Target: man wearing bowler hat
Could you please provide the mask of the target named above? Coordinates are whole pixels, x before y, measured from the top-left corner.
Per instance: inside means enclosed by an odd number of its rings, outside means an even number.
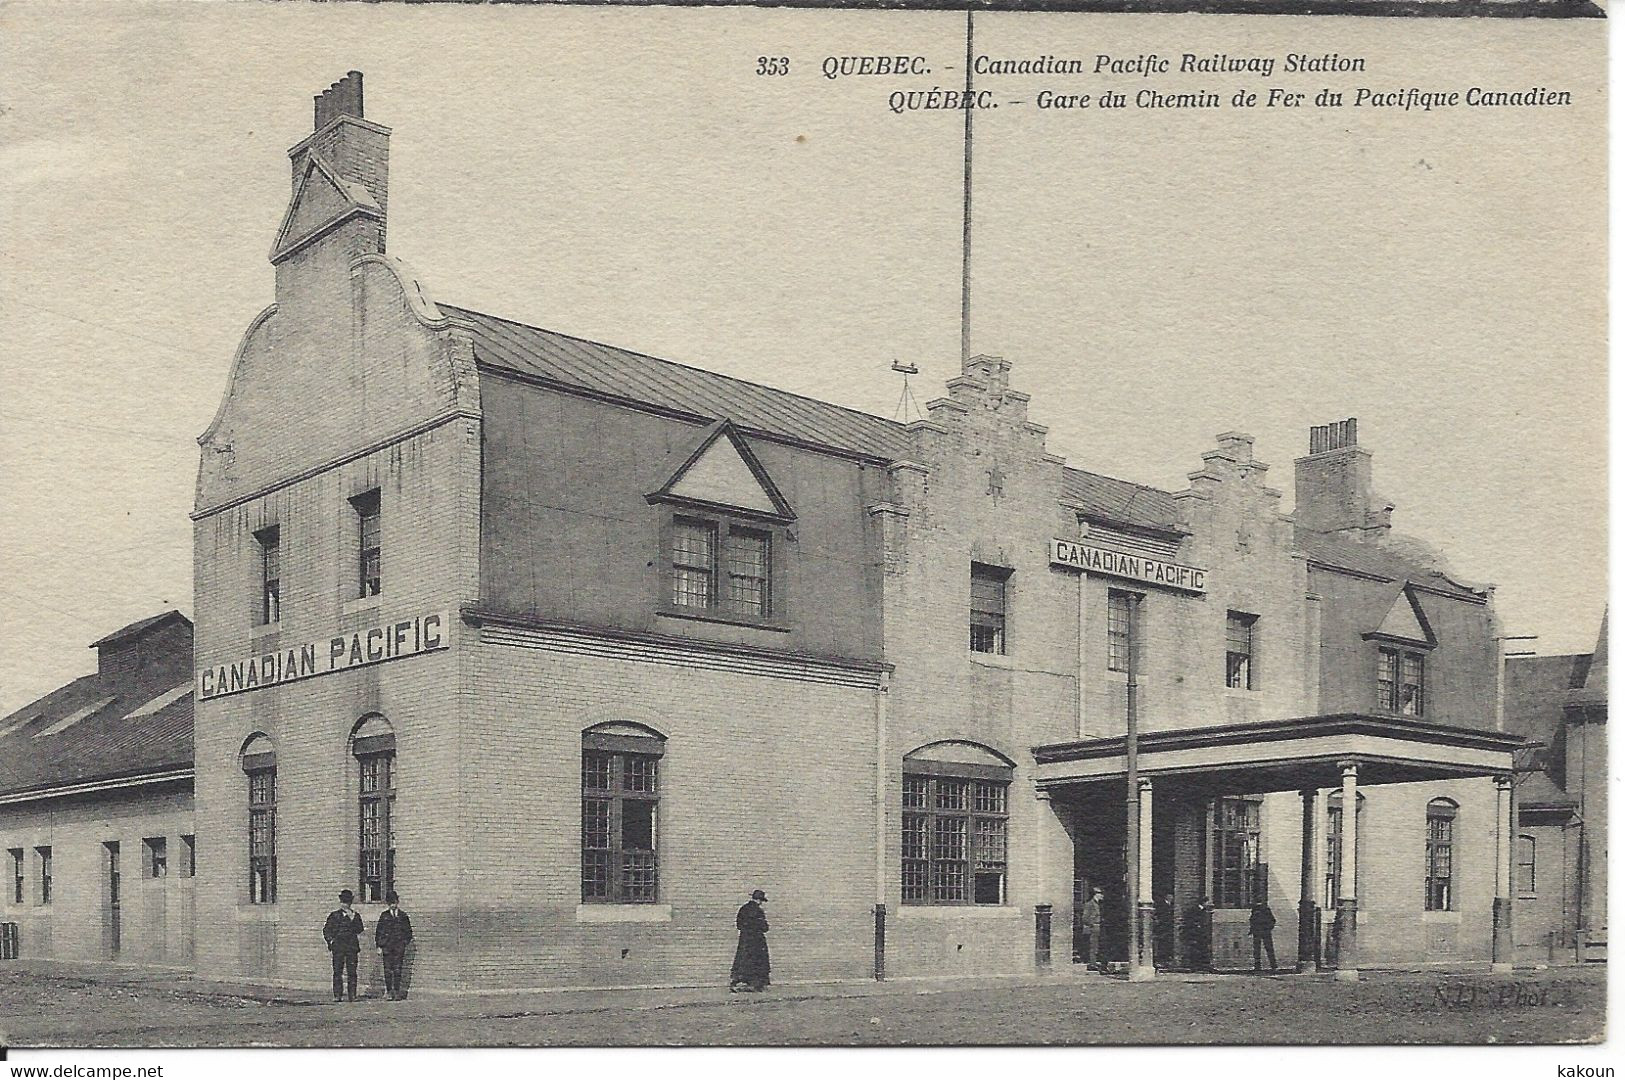
[[[768,899],[760,888],[752,892],[750,900],[739,909],[736,919],[739,938],[730,978],[731,992],[761,992],[770,982],[770,964],[766,936],[769,926],[761,905]]]
[[[364,924],[360,915],[352,909],[354,895],[346,888],[339,893],[340,907],[329,914],[322,932],[332,955],[333,996],[335,1001],[343,1001],[346,987],[349,1001],[356,1001],[357,966],[359,951],[359,938],[364,932]]]
[[[374,931],[375,943],[382,957],[387,1000],[404,1000],[406,995],[402,982],[405,953],[413,935],[410,917],[400,909],[398,893],[390,890],[386,895],[387,908],[378,916]]]

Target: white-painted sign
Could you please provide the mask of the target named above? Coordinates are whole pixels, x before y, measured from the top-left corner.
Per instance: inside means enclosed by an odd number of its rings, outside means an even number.
[[[1056,538],[1050,542],[1050,564],[1122,578],[1193,593],[1205,593],[1205,570],[1143,555],[1096,547],[1074,541]]]
[[[259,655],[200,669],[196,675],[197,700],[207,700],[447,648],[450,644],[452,617],[449,612],[435,612],[339,634],[325,640],[275,648]]]

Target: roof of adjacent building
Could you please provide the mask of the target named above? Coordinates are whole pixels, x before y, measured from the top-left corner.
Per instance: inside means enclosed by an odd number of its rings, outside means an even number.
[[[193,768],[193,712],[190,680],[163,687],[135,674],[85,675],[0,719],[0,799],[8,800],[83,786],[142,779]],[[179,612],[167,612],[134,623],[98,640],[97,648],[148,634],[178,619],[191,625]],[[176,668],[190,670],[190,648],[176,659]]]
[[[1557,780],[1561,774],[1565,732],[1565,703],[1571,691],[1584,687],[1594,658],[1587,653],[1570,655],[1515,657],[1507,658],[1504,709],[1505,729],[1544,747],[1531,762],[1519,762],[1519,766],[1531,766],[1530,771],[1519,773],[1517,785],[1518,798],[1521,805],[1574,805],[1577,801]]]

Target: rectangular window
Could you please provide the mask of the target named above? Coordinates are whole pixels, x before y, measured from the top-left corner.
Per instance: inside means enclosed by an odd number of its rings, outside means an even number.
[[[1221,908],[1250,908],[1260,893],[1259,875],[1260,801],[1249,798],[1219,798],[1214,802],[1212,849],[1212,895],[1215,906]]]
[[[36,863],[40,885],[40,904],[49,905],[52,901],[52,850],[50,846],[35,847]]]
[[[280,619],[280,527],[273,526],[262,530],[254,535],[260,547],[260,591],[259,620],[262,625],[277,623]]]
[[[1002,905],[1005,900],[1008,841],[1008,782],[966,777],[907,775],[903,777],[902,850],[902,900],[911,904],[949,904]]]
[[[768,534],[757,530],[735,527],[729,529],[727,552],[728,576],[728,608],[735,612],[764,618],[770,612],[769,575],[770,540]]]
[[[1227,614],[1226,627],[1226,687],[1234,689],[1256,689],[1254,661],[1254,651],[1257,616],[1230,610]]]
[[[976,653],[1005,654],[1006,584],[1011,572],[1007,569],[972,563],[970,586],[970,649]]]
[[[1431,911],[1451,910],[1453,904],[1453,829],[1455,814],[1455,807],[1449,803],[1436,802],[1428,806],[1427,822],[1425,896],[1425,909]]]
[[[276,896],[276,769],[272,767],[248,771],[249,797],[249,902],[255,904],[275,903]]]
[[[15,904],[20,904],[24,903],[25,889],[24,867],[23,863],[24,852],[21,848],[8,849],[9,877],[11,886],[9,890],[11,902]]]
[[[381,591],[381,525],[380,492],[376,489],[350,499],[355,512],[358,542],[358,597],[378,596]]]
[[[1424,658],[1421,654],[1386,648],[1379,651],[1378,694],[1378,708],[1411,716],[1424,716]]]
[[[143,877],[147,879],[159,879],[167,876],[167,840],[163,837],[151,837],[143,839],[142,861]]]
[[[196,877],[196,862],[195,835],[182,835],[181,868],[181,875],[188,878]]]
[[[711,523],[678,517],[672,525],[672,602],[676,607],[711,608],[715,592],[716,530]]]
[[[597,749],[583,749],[582,764],[582,902],[655,903],[658,897],[657,859],[658,757],[654,755]]]
[[[393,829],[395,790],[394,751],[357,755],[360,773],[359,811],[360,833],[360,901],[365,902],[382,902],[386,894],[394,888],[395,858],[395,839]]]
[[[1130,669],[1131,654],[1138,648],[1137,636],[1140,595],[1120,590],[1108,590],[1107,624],[1108,670],[1126,672]],[[1133,654],[1132,659],[1137,662],[1140,656]]]

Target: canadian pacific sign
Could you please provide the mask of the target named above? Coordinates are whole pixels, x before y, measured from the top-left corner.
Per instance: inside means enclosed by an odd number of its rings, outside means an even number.
[[[1195,593],[1205,593],[1205,570],[1143,555],[1112,550],[1057,538],[1050,542],[1050,558],[1051,564],[1145,583]]]
[[[196,678],[198,700],[209,700],[233,694],[283,684],[447,648],[450,643],[451,617],[449,612],[435,612],[336,635],[326,640],[278,647],[265,653],[198,670]]]

